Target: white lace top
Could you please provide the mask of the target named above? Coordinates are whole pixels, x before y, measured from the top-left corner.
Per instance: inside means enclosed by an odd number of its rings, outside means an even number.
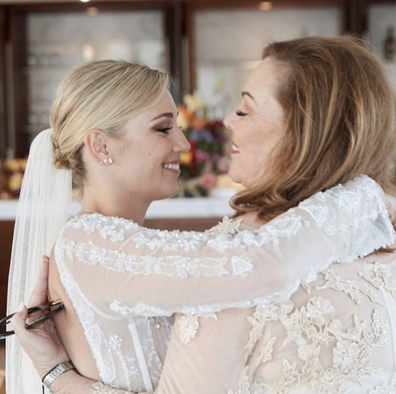
[[[55,246],[55,256],[62,283],[75,309],[96,363],[102,381],[110,386],[123,388],[133,391],[152,391],[158,385],[170,332],[169,317],[175,313],[208,315],[207,321],[216,312],[226,309],[260,307],[288,298],[298,289],[301,283],[315,280],[319,271],[325,269],[334,261],[352,261],[394,241],[395,237],[380,188],[370,178],[362,176],[348,183],[312,197],[257,230],[241,230],[226,219],[220,227],[206,233],[149,230],[127,220],[94,214],[76,217],[66,224]],[[188,329],[183,340],[187,341],[191,333]],[[187,317],[183,324],[191,325]],[[258,340],[252,340],[252,349]]]

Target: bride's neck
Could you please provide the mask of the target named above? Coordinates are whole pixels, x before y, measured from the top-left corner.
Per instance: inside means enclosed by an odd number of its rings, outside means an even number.
[[[143,225],[146,213],[149,206],[150,202],[139,201],[139,198],[135,198],[131,196],[125,197],[121,196],[116,193],[102,193],[88,188],[84,190],[82,213],[91,213],[95,212],[107,216],[113,216],[132,220],[140,225]]]

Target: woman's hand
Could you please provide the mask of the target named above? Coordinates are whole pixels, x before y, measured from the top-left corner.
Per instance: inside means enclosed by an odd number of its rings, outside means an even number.
[[[20,309],[12,318],[11,323],[21,345],[32,361],[41,379],[45,375],[58,364],[69,360],[69,357],[58,335],[53,319],[47,320],[35,328],[28,330],[25,329],[25,325],[28,318],[28,310],[21,302]],[[79,375],[74,371],[70,371],[57,378],[51,386],[51,390],[58,394],[85,394],[89,393],[98,394],[120,394],[129,392],[122,390],[115,390],[109,387]],[[28,305],[29,307],[42,305],[48,302],[47,295],[49,267],[49,257],[43,256],[43,262],[35,288],[30,298]]]
[[[40,377],[44,376],[53,368],[58,364],[69,360],[69,357],[57,333],[53,319],[47,320],[33,329],[27,330],[25,328],[26,321],[28,317],[28,309],[21,303],[16,314],[12,318],[11,323],[16,335],[24,350],[31,359]],[[28,307],[42,305],[48,302],[47,295],[49,267],[49,258],[44,256],[41,270],[34,290],[29,300]]]

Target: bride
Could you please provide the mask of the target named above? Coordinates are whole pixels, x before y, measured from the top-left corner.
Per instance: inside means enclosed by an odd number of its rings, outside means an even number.
[[[153,391],[158,385],[170,330],[171,316],[175,313],[209,316],[224,309],[261,306],[287,298],[305,281],[312,281],[318,272],[336,261],[352,261],[394,241],[394,235],[380,187],[368,177],[358,175],[365,172],[391,191],[393,182],[394,112],[391,91],[380,68],[382,79],[374,89],[388,99],[380,126],[372,136],[371,145],[355,144],[349,133],[357,132],[349,111],[342,117],[332,116],[338,123],[333,128],[348,126],[344,140],[333,130],[328,137],[311,135],[314,118],[328,127],[329,118],[309,107],[312,116],[279,97],[285,72],[277,63],[274,56],[267,56],[253,73],[246,86],[243,103],[226,122],[234,131],[235,147],[230,175],[248,189],[237,200],[240,217],[234,222],[225,221],[212,231],[203,233],[163,232],[141,228],[145,213],[151,201],[176,194],[179,156],[189,146],[176,124],[176,108],[167,89],[167,80],[160,72],[122,62],[101,62],[89,64],[76,69],[60,86],[51,113],[52,132],[44,132],[33,144],[29,162],[38,161],[46,144],[52,148],[57,168],[73,171],[74,180],[83,189],[83,212],[63,226],[52,253],[49,287],[51,298],[63,298],[67,312],[56,317],[56,326],[70,358],[81,374],[109,385],[135,391]],[[13,326],[31,356],[27,336],[37,334],[22,332],[20,323],[27,315],[25,309],[13,319]],[[343,48],[349,46],[367,61],[372,59],[348,39],[318,41],[323,47],[335,43]],[[52,389],[57,393],[62,381],[76,377],[71,371],[54,380]],[[52,359],[51,368],[34,361],[41,378],[60,360]],[[366,120],[376,116],[377,103],[373,101],[364,113]],[[303,130],[288,129],[302,126],[290,117],[292,113],[306,116]],[[10,377],[18,387],[9,393],[23,393],[23,380]],[[194,336],[189,329],[181,333],[187,344]],[[301,161],[304,143],[310,145],[305,156],[310,162]],[[374,146],[378,158],[376,162],[365,161],[366,156],[372,158]],[[291,132],[306,132],[296,140]],[[279,186],[281,175],[290,182]],[[305,40],[306,45],[319,45],[314,41]],[[324,166],[329,159],[334,160],[333,166]],[[348,182],[330,190],[337,182]],[[346,166],[348,160],[355,165]]]

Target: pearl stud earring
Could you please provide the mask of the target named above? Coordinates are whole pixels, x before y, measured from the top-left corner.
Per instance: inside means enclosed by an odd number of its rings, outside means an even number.
[[[113,159],[111,158],[106,158],[103,160],[101,160],[99,164],[101,165],[105,164],[106,165],[111,165],[113,163]]]

